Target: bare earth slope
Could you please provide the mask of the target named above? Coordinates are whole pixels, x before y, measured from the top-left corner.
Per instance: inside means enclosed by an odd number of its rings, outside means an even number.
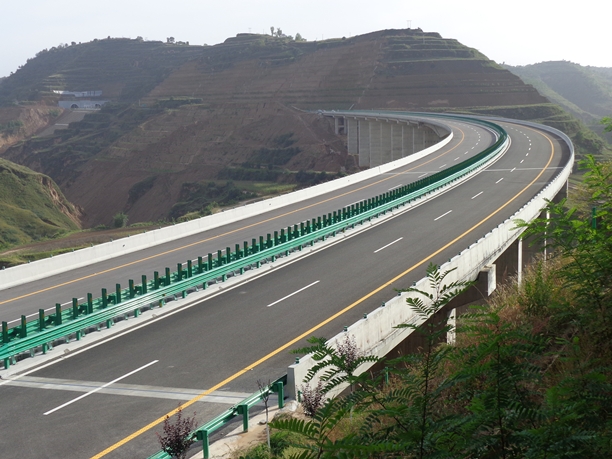
[[[212,202],[221,191],[208,181],[248,181],[305,184],[303,171],[352,171],[356,168],[354,159],[347,154],[343,139],[335,135],[329,122],[305,111],[320,109],[372,108],[430,110],[506,106],[534,106],[548,102],[534,89],[475,50],[433,33],[407,29],[382,31],[356,37],[318,42],[297,42],[284,38],[244,34],[212,47],[193,47],[143,43],[132,40],[103,40],[91,44],[93,59],[87,52],[87,44],[52,51],[63,59],[53,60],[53,74],[44,78],[66,90],[108,89],[118,103],[44,139],[34,139],[6,150],[4,157],[50,175],[60,186],[69,200],[85,209],[85,225],[109,224],[115,212],[127,212],[131,222],[172,218]],[[46,74],[38,56],[15,74],[28,73],[27,85],[10,80],[3,85],[6,98],[16,91],[43,91],[33,76]],[[109,47],[122,58],[117,63],[101,51]]]

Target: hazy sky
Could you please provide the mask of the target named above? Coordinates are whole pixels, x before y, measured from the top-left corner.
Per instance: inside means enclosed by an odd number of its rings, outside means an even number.
[[[454,38],[468,46],[476,48],[498,63],[523,65],[552,60],[566,60],[585,65],[612,67],[612,54],[608,49],[610,15],[603,0],[584,0],[572,3],[546,0],[515,0],[504,2],[485,0],[305,0],[126,0],[36,0],[16,1],[2,0],[0,32],[0,76],[6,76],[39,51],[63,43],[90,41],[95,38],[140,36],[150,40],[164,40],[169,36],[195,44],[216,44],[241,32],[269,33],[270,26],[279,27],[288,35],[299,33],[309,40],[357,35],[383,29],[412,27],[439,33],[446,38]]]

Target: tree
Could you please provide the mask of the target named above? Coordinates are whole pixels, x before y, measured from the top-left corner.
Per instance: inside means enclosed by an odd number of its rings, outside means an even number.
[[[265,385],[261,380],[257,380],[258,389],[261,395],[261,398],[264,403],[266,417],[265,421],[266,425],[266,433],[268,450],[271,450],[270,439],[269,414],[269,410],[268,405],[270,394],[269,390],[270,386],[270,381]]]
[[[603,124],[604,126],[604,131],[607,132],[612,132],[612,117],[605,117],[600,120],[600,124]]]
[[[122,228],[127,226],[129,218],[127,214],[123,212],[118,212],[120,213],[115,214],[113,218],[113,224],[115,228]]]
[[[173,37],[168,37],[167,40],[167,44],[174,44],[175,42],[175,38]]]
[[[300,33],[296,33],[295,37],[295,41],[298,42],[302,42],[307,41],[306,39],[302,37]]]

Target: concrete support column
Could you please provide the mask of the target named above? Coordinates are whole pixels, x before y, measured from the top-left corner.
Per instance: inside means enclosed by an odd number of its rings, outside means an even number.
[[[561,188],[555,197],[551,200],[555,203],[559,203],[562,199],[566,199],[568,195],[568,186],[569,182],[567,181],[566,181],[562,189]]]
[[[349,155],[359,155],[359,127],[357,119],[347,119],[347,146]]]
[[[439,141],[439,137],[431,128],[427,127],[426,126],[423,132],[424,132],[424,141],[423,148],[427,148],[433,145]]]
[[[359,166],[366,167],[370,167],[370,122],[366,120],[359,120],[358,123],[359,155]]]
[[[409,156],[415,152],[415,127],[409,124],[403,125],[403,144],[402,157]]]
[[[497,281],[496,273],[497,271],[495,264],[485,266],[479,273],[478,276],[473,285],[464,292],[455,298],[447,305],[446,309],[447,313],[453,309],[457,309],[457,316],[467,311],[469,305],[474,304],[483,304],[496,289]]]
[[[392,125],[387,122],[380,122],[381,132],[381,164],[387,163],[393,161],[392,144]]]
[[[512,277],[518,275],[522,268],[519,264],[519,258],[522,264],[522,253],[519,254],[519,251],[522,251],[522,242],[517,238],[495,261],[497,269],[497,278],[500,282],[505,283]]]
[[[370,167],[374,167],[378,166],[382,164],[381,141],[381,123],[377,121],[369,121],[370,143]]]
[[[391,124],[391,134],[392,142],[391,148],[392,152],[391,155],[393,160],[399,159],[403,157],[403,150],[402,152],[403,144],[403,129],[405,127],[401,124]]]
[[[335,133],[336,135],[340,134],[340,119],[338,117],[334,117],[335,127]]]

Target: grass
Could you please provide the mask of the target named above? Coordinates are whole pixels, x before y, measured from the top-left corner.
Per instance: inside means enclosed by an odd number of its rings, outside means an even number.
[[[287,184],[272,182],[260,182],[240,181],[236,181],[235,184],[241,189],[255,193],[261,196],[265,196],[278,195],[291,192],[296,188],[296,184]]]

